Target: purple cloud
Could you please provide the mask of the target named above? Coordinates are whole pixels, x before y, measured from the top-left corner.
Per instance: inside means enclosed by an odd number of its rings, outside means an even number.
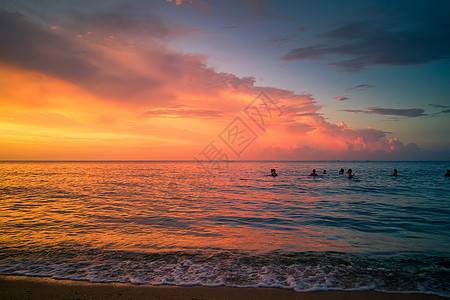
[[[47,75],[69,81],[79,85],[88,90],[102,96],[113,97],[117,96],[130,97],[133,92],[137,93],[147,89],[160,87],[162,84],[158,78],[143,75],[126,69],[119,73],[113,68],[118,68],[117,63],[105,56],[95,48],[88,46],[80,39],[75,39],[71,36],[57,30],[52,30],[41,24],[30,21],[23,14],[0,11],[0,28],[8,28],[8,30],[0,30],[0,44],[5,46],[0,47],[0,61],[15,65],[23,69],[39,71]],[[113,17],[108,17],[103,21],[108,24],[113,23]],[[121,19],[119,25],[126,24]]]
[[[286,61],[309,60],[318,60],[327,59],[326,64],[344,72],[360,72],[373,65],[399,66],[412,65],[418,65],[450,57],[450,23],[448,6],[444,6],[437,9],[409,14],[397,15],[390,19],[377,16],[371,19],[362,21],[350,21],[342,24],[320,35],[316,35],[317,41],[316,43],[292,49],[281,58]],[[338,57],[337,61],[331,60]]]
[[[344,101],[350,99],[349,97],[341,96],[337,97],[333,97],[333,99],[335,99],[339,101]]]
[[[441,105],[435,104],[427,104],[430,106],[436,108],[450,108],[450,106]]]
[[[387,115],[391,115],[407,117],[409,118],[414,117],[427,116],[427,114],[425,114],[423,109],[399,109],[385,108],[373,107],[369,107],[368,110],[350,110],[352,109],[342,110],[343,111],[357,113],[374,114]]]
[[[347,92],[358,90],[361,90],[369,88],[373,88],[377,87],[374,85],[364,84],[359,84],[361,85],[357,85],[353,87],[346,89],[346,93]]]

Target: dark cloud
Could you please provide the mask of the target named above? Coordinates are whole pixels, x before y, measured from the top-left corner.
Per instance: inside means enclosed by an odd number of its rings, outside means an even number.
[[[381,17],[374,18],[362,21],[350,21],[342,24],[316,37],[319,41],[314,44],[296,48],[289,51],[282,59],[287,61],[328,59],[327,64],[345,72],[359,72],[373,65],[401,66],[408,65],[418,65],[450,57],[450,24],[449,11],[444,7],[435,10],[405,15],[398,15],[387,20]],[[337,57],[341,57],[339,61],[330,61]]]
[[[318,60],[324,58],[324,53],[326,49],[326,47],[321,45],[317,45],[315,46],[311,46],[293,49],[289,53],[284,56],[283,55],[283,59],[287,61],[304,60]]]
[[[369,112],[362,110],[358,110],[347,109],[343,110],[340,111],[342,111],[356,113],[367,113]]]
[[[350,99],[349,97],[341,96],[337,97],[333,97],[333,99],[335,99],[339,101],[344,101]]]
[[[439,115],[441,114],[445,114],[450,113],[450,106],[443,105],[437,104],[427,104],[430,106],[434,108],[443,109],[443,110],[430,114],[430,116],[434,117]]]
[[[11,63],[23,68],[41,71],[52,76],[65,78],[71,81],[77,81],[90,78],[99,71],[97,67],[86,61],[83,57],[85,50],[80,47],[76,47],[69,41],[59,36],[50,30],[27,20],[21,14],[2,11],[0,13],[0,46],[0,60],[4,62]]]
[[[436,108],[450,108],[450,106],[441,105],[435,104],[427,104],[430,106]]]
[[[353,87],[346,89],[346,92],[357,91],[357,90],[361,90],[369,88],[374,88],[377,86],[366,84],[359,84],[361,85],[357,85]]]
[[[368,110],[350,110],[352,109],[342,110],[343,111],[357,113],[374,114],[387,115],[391,115],[409,117],[409,118],[414,117],[426,116],[428,115],[423,112],[426,112],[422,109],[399,109],[385,108],[373,107],[369,107]]]
[[[87,42],[80,39],[74,38],[74,34],[63,34],[56,30],[47,28],[40,24],[29,21],[22,15],[18,13],[2,11],[0,15],[0,44],[5,46],[0,47],[0,61],[15,65],[23,69],[41,72],[49,76],[72,82],[98,95],[109,97],[130,97],[139,92],[160,85],[158,79],[142,75],[132,71],[123,70],[119,71],[115,68],[117,63],[109,60],[99,51],[94,48]]]
[[[431,114],[430,116],[434,117],[438,115],[445,114],[446,114],[450,113],[450,109],[444,109],[444,110]]]
[[[409,117],[414,117],[425,116],[427,115],[423,113],[426,112],[422,109],[395,109],[387,108],[369,107],[368,110],[371,113],[385,115],[393,115]]]

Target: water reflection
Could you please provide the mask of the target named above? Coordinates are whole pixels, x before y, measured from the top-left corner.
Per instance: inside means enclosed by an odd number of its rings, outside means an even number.
[[[302,251],[393,251],[431,249],[438,251],[448,240],[448,206],[439,199],[449,188],[436,183],[427,185],[427,190],[418,183],[428,181],[398,176],[395,183],[381,172],[385,166],[376,163],[353,165],[358,180],[349,180],[337,172],[342,165],[335,163],[230,163],[230,170],[219,169],[210,174],[194,167],[195,163],[181,162],[97,163],[76,162],[72,163],[0,163],[2,180],[0,184],[1,202],[0,243],[9,247],[33,247],[37,245],[77,244],[106,249],[146,252],[182,250],[223,249],[234,249],[266,252],[276,250]],[[312,168],[328,169],[327,173],[312,178],[308,175]],[[279,176],[273,178],[268,171],[275,167]],[[413,173],[414,167],[408,166]]]

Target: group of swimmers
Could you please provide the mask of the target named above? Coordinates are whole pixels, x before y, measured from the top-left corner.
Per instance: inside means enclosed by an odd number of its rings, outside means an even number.
[[[352,169],[348,169],[347,174],[348,178],[350,179],[354,177],[354,175],[352,171]],[[310,172],[309,176],[318,176],[317,172],[316,174],[316,169],[313,169],[311,173]],[[343,168],[342,167],[339,171],[340,176],[341,175],[345,173],[343,172],[345,172]],[[327,174],[327,171],[325,170],[323,170],[322,174]]]
[[[348,178],[351,179],[355,176],[354,175],[352,171],[352,169],[348,169],[347,174]],[[313,169],[309,176],[318,176],[316,169]],[[273,176],[274,177],[279,175],[276,173],[276,169],[271,169],[271,176]],[[398,176],[398,170],[394,168],[393,173],[391,176]],[[450,170],[446,170],[448,171],[443,175],[446,177],[450,177]],[[345,171],[344,170],[342,167],[339,171],[339,175],[343,175]],[[323,170],[322,174],[327,174],[327,170]]]

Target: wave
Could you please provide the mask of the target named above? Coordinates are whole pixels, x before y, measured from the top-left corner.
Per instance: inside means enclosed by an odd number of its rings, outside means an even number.
[[[61,248],[26,250],[3,248],[0,253],[0,275],[38,276],[69,280],[81,280],[99,283],[107,283],[114,282],[140,284],[192,286],[271,287],[293,289],[297,291],[342,290],[376,290],[388,292],[415,292],[437,294],[446,297],[450,296],[450,288],[448,280],[450,273],[450,257],[446,257],[411,253],[385,254],[381,253],[363,254],[336,252],[279,252],[259,253],[230,251],[145,253],[125,251],[116,251],[97,249],[77,249]]]

